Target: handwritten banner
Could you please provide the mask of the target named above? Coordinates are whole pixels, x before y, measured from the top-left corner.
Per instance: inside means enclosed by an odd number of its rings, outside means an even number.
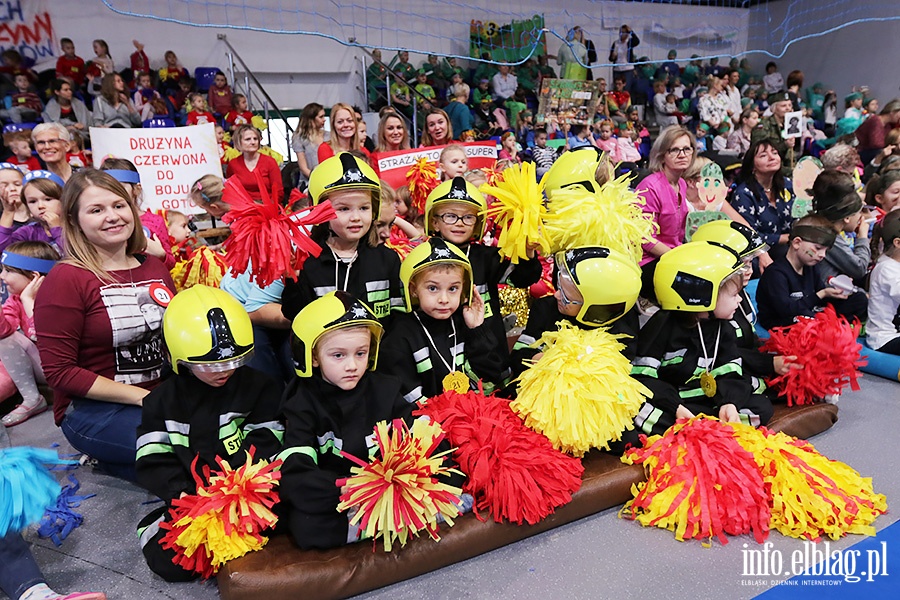
[[[395,188],[408,184],[406,174],[419,158],[426,157],[430,163],[438,163],[442,150],[447,146],[434,146],[430,147],[379,153],[373,155],[377,163],[381,178]],[[495,142],[491,141],[460,144],[465,149],[468,160],[468,169],[480,169],[492,167],[497,159],[497,147]]]
[[[26,65],[31,65],[38,70],[54,67],[59,54],[57,38],[47,6],[46,0],[5,0],[0,3],[0,52],[15,50],[21,54]]]
[[[205,124],[185,127],[140,129],[90,128],[93,151],[94,166],[98,168],[106,157],[126,158],[135,164],[140,175],[143,192],[143,207],[151,209],[173,209],[188,213],[202,212],[188,197],[191,186],[199,178],[208,174],[221,176],[222,172],[218,154],[214,124]]]
[[[541,125],[548,121],[560,124],[579,124],[584,125],[591,124],[594,115],[597,111],[601,96],[599,88],[599,82],[562,79],[546,79],[542,81],[539,97],[539,106],[535,118],[536,124]]]

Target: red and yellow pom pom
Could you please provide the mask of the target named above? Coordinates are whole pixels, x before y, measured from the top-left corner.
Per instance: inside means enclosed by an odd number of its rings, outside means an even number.
[[[597,193],[592,193],[579,186],[554,191],[548,203],[547,214],[544,220],[551,253],[582,246],[604,246],[624,253],[639,261],[642,256],[641,244],[653,236],[655,224],[646,218],[641,208],[643,201],[637,193],[629,189],[629,174],[624,175],[604,184]]]
[[[411,205],[420,214],[424,214],[426,201],[429,194],[439,185],[440,181],[437,175],[437,171],[435,163],[429,162],[426,156],[418,159],[414,165],[407,171],[406,175],[411,198]]]
[[[368,463],[345,453],[341,455],[360,466],[351,468],[352,476],[335,482],[343,489],[338,511],[357,510],[350,523],[359,524],[364,537],[383,538],[384,549],[389,552],[396,540],[403,547],[411,537],[424,529],[434,540],[438,540],[438,518],[439,514],[451,527],[454,519],[459,513],[460,489],[440,481],[437,477],[459,472],[443,464],[448,452],[434,453],[444,435],[439,425],[424,419],[417,419],[411,429],[400,419],[396,419],[390,427],[386,421],[376,424],[374,435],[379,450],[378,456]]]
[[[454,456],[460,468],[468,477],[462,490],[475,498],[475,510],[488,510],[495,521],[535,524],[553,513],[556,508],[570,502],[573,493],[580,488],[583,467],[579,459],[566,455],[553,448],[548,439],[526,427],[520,418],[514,414],[507,400],[470,391],[465,394],[449,391],[427,401],[415,414],[424,414],[441,424],[455,450]]]
[[[706,547],[714,536],[723,544],[728,544],[727,535],[753,534],[758,543],[768,537],[771,504],[762,477],[753,460],[753,456],[736,442],[731,428],[714,419],[701,416],[677,422],[662,436],[654,436],[646,440],[644,447],[629,449],[622,458],[624,463],[644,465],[648,480],[633,487],[634,498],[627,503],[619,514],[638,521],[644,526],[655,526],[673,531],[677,540],[699,539]]]
[[[223,255],[213,251],[204,245],[188,251],[188,258],[177,263],[170,271],[178,293],[195,285],[204,285],[212,287],[218,287],[228,267]]]
[[[222,458],[216,459],[223,472],[210,476],[208,467],[204,472],[210,483],[204,485],[199,481],[196,494],[182,497],[173,501],[169,519],[159,525],[168,531],[161,541],[162,547],[176,551],[175,563],[206,578],[214,576],[222,565],[251,551],[261,549],[268,542],[261,532],[277,523],[277,516],[270,510],[278,501],[278,495],[274,488],[280,478],[280,461],[269,463],[263,459],[254,463],[252,454],[248,453],[245,465],[233,470]]]
[[[308,227],[333,219],[336,215],[330,203],[326,201],[309,210],[288,215],[277,199],[271,199],[258,173],[256,173],[263,200],[260,204],[251,198],[236,177],[226,179],[222,199],[232,207],[222,220],[231,225],[232,234],[225,242],[227,264],[236,274],[251,270],[251,279],[263,288],[283,278],[296,279],[296,274],[308,256],[318,256],[322,248],[309,237]]]
[[[849,385],[853,390],[858,390],[859,367],[865,365],[865,359],[861,357],[861,345],[856,341],[861,327],[858,320],[851,324],[842,316],[837,315],[832,305],[827,305],[823,311],[816,314],[813,318],[799,317],[797,322],[791,326],[773,328],[761,351],[770,352],[783,356],[796,356],[801,369],[791,369],[785,374],[768,379],[766,383],[787,399],[788,406],[810,404],[820,401],[827,395],[840,394],[842,389]]]
[[[848,533],[875,535],[873,524],[877,516],[886,512],[886,499],[884,495],[874,493],[871,478],[865,478],[845,463],[831,460],[817,452],[811,443],[762,428],[758,430],[743,424],[730,424],[737,442],[752,455],[767,487],[771,492],[772,510],[770,526],[786,536],[818,541],[823,535],[835,540]]]
[[[583,330],[563,321],[558,331],[545,333],[540,341],[547,346],[542,357],[519,376],[518,397],[511,404],[511,408],[524,419],[527,426],[546,436],[558,450],[580,457],[593,447],[609,449],[609,442],[620,440],[622,431],[635,428],[632,420],[651,391],[630,376],[631,364],[620,352],[625,346],[619,340],[622,336],[612,335],[602,328]]]
[[[491,218],[501,230],[498,239],[498,248],[501,254],[515,264],[520,260],[528,258],[528,248],[537,246],[544,255],[550,250],[550,245],[544,233],[542,225],[546,212],[543,196],[543,184],[537,182],[534,163],[523,163],[503,170],[503,180],[493,185],[487,184],[481,186],[480,191],[497,199],[485,213],[486,217]]]

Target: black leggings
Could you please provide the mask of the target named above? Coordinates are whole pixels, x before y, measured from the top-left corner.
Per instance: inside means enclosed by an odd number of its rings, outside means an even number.
[[[894,355],[900,355],[900,337],[896,337],[879,348],[878,347],[877,351]]]

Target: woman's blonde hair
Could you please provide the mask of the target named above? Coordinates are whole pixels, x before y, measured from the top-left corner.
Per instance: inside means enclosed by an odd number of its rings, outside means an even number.
[[[240,141],[243,134],[247,131],[253,131],[261,144],[262,139],[262,135],[259,129],[252,125],[244,123],[238,126],[234,131],[232,135],[232,141],[234,148],[240,152],[244,152]]]
[[[389,119],[398,119],[403,127],[404,134],[400,144],[400,150],[406,150],[411,148],[409,133],[406,123],[400,115],[394,112],[387,113],[380,119],[377,131],[376,146],[375,152],[383,152],[388,150],[388,145],[386,139],[386,133],[387,123]]]
[[[356,123],[355,112],[352,106],[339,102],[332,106],[330,113],[330,137],[328,143],[336,155],[346,150],[339,147],[339,137],[336,132],[335,125],[335,120],[339,111],[346,110]],[[350,142],[350,150],[358,149],[360,146],[360,140],[358,131],[358,127],[354,127],[354,132]]]
[[[116,88],[115,82],[117,77],[122,78],[118,73],[108,73],[101,79],[101,95],[113,108],[119,104],[119,92]]]
[[[104,267],[96,249],[86,236],[79,222],[79,211],[81,195],[90,187],[96,187],[114,193],[127,203],[132,214],[133,230],[126,243],[126,254],[132,256],[143,251],[147,244],[147,240],[140,222],[140,216],[136,205],[125,188],[110,175],[102,171],[90,168],[85,168],[75,172],[64,187],[61,199],[64,218],[62,225],[66,248],[68,256],[63,262],[90,271],[103,281],[108,282],[115,281]]]

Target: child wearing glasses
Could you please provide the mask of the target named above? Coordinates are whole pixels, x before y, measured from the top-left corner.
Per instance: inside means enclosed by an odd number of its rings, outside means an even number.
[[[509,353],[506,341],[506,331],[502,318],[498,288],[500,284],[507,284],[524,289],[540,280],[542,267],[533,250],[529,250],[530,258],[515,265],[501,258],[497,248],[479,243],[484,234],[484,212],[487,207],[485,198],[477,188],[462,177],[456,177],[439,185],[427,198],[425,210],[427,233],[452,243],[464,253],[471,264],[473,283],[485,306],[485,322],[496,338],[499,352],[505,365],[509,362]],[[502,381],[506,379],[510,370],[506,369]],[[485,392],[493,391],[485,387]]]

